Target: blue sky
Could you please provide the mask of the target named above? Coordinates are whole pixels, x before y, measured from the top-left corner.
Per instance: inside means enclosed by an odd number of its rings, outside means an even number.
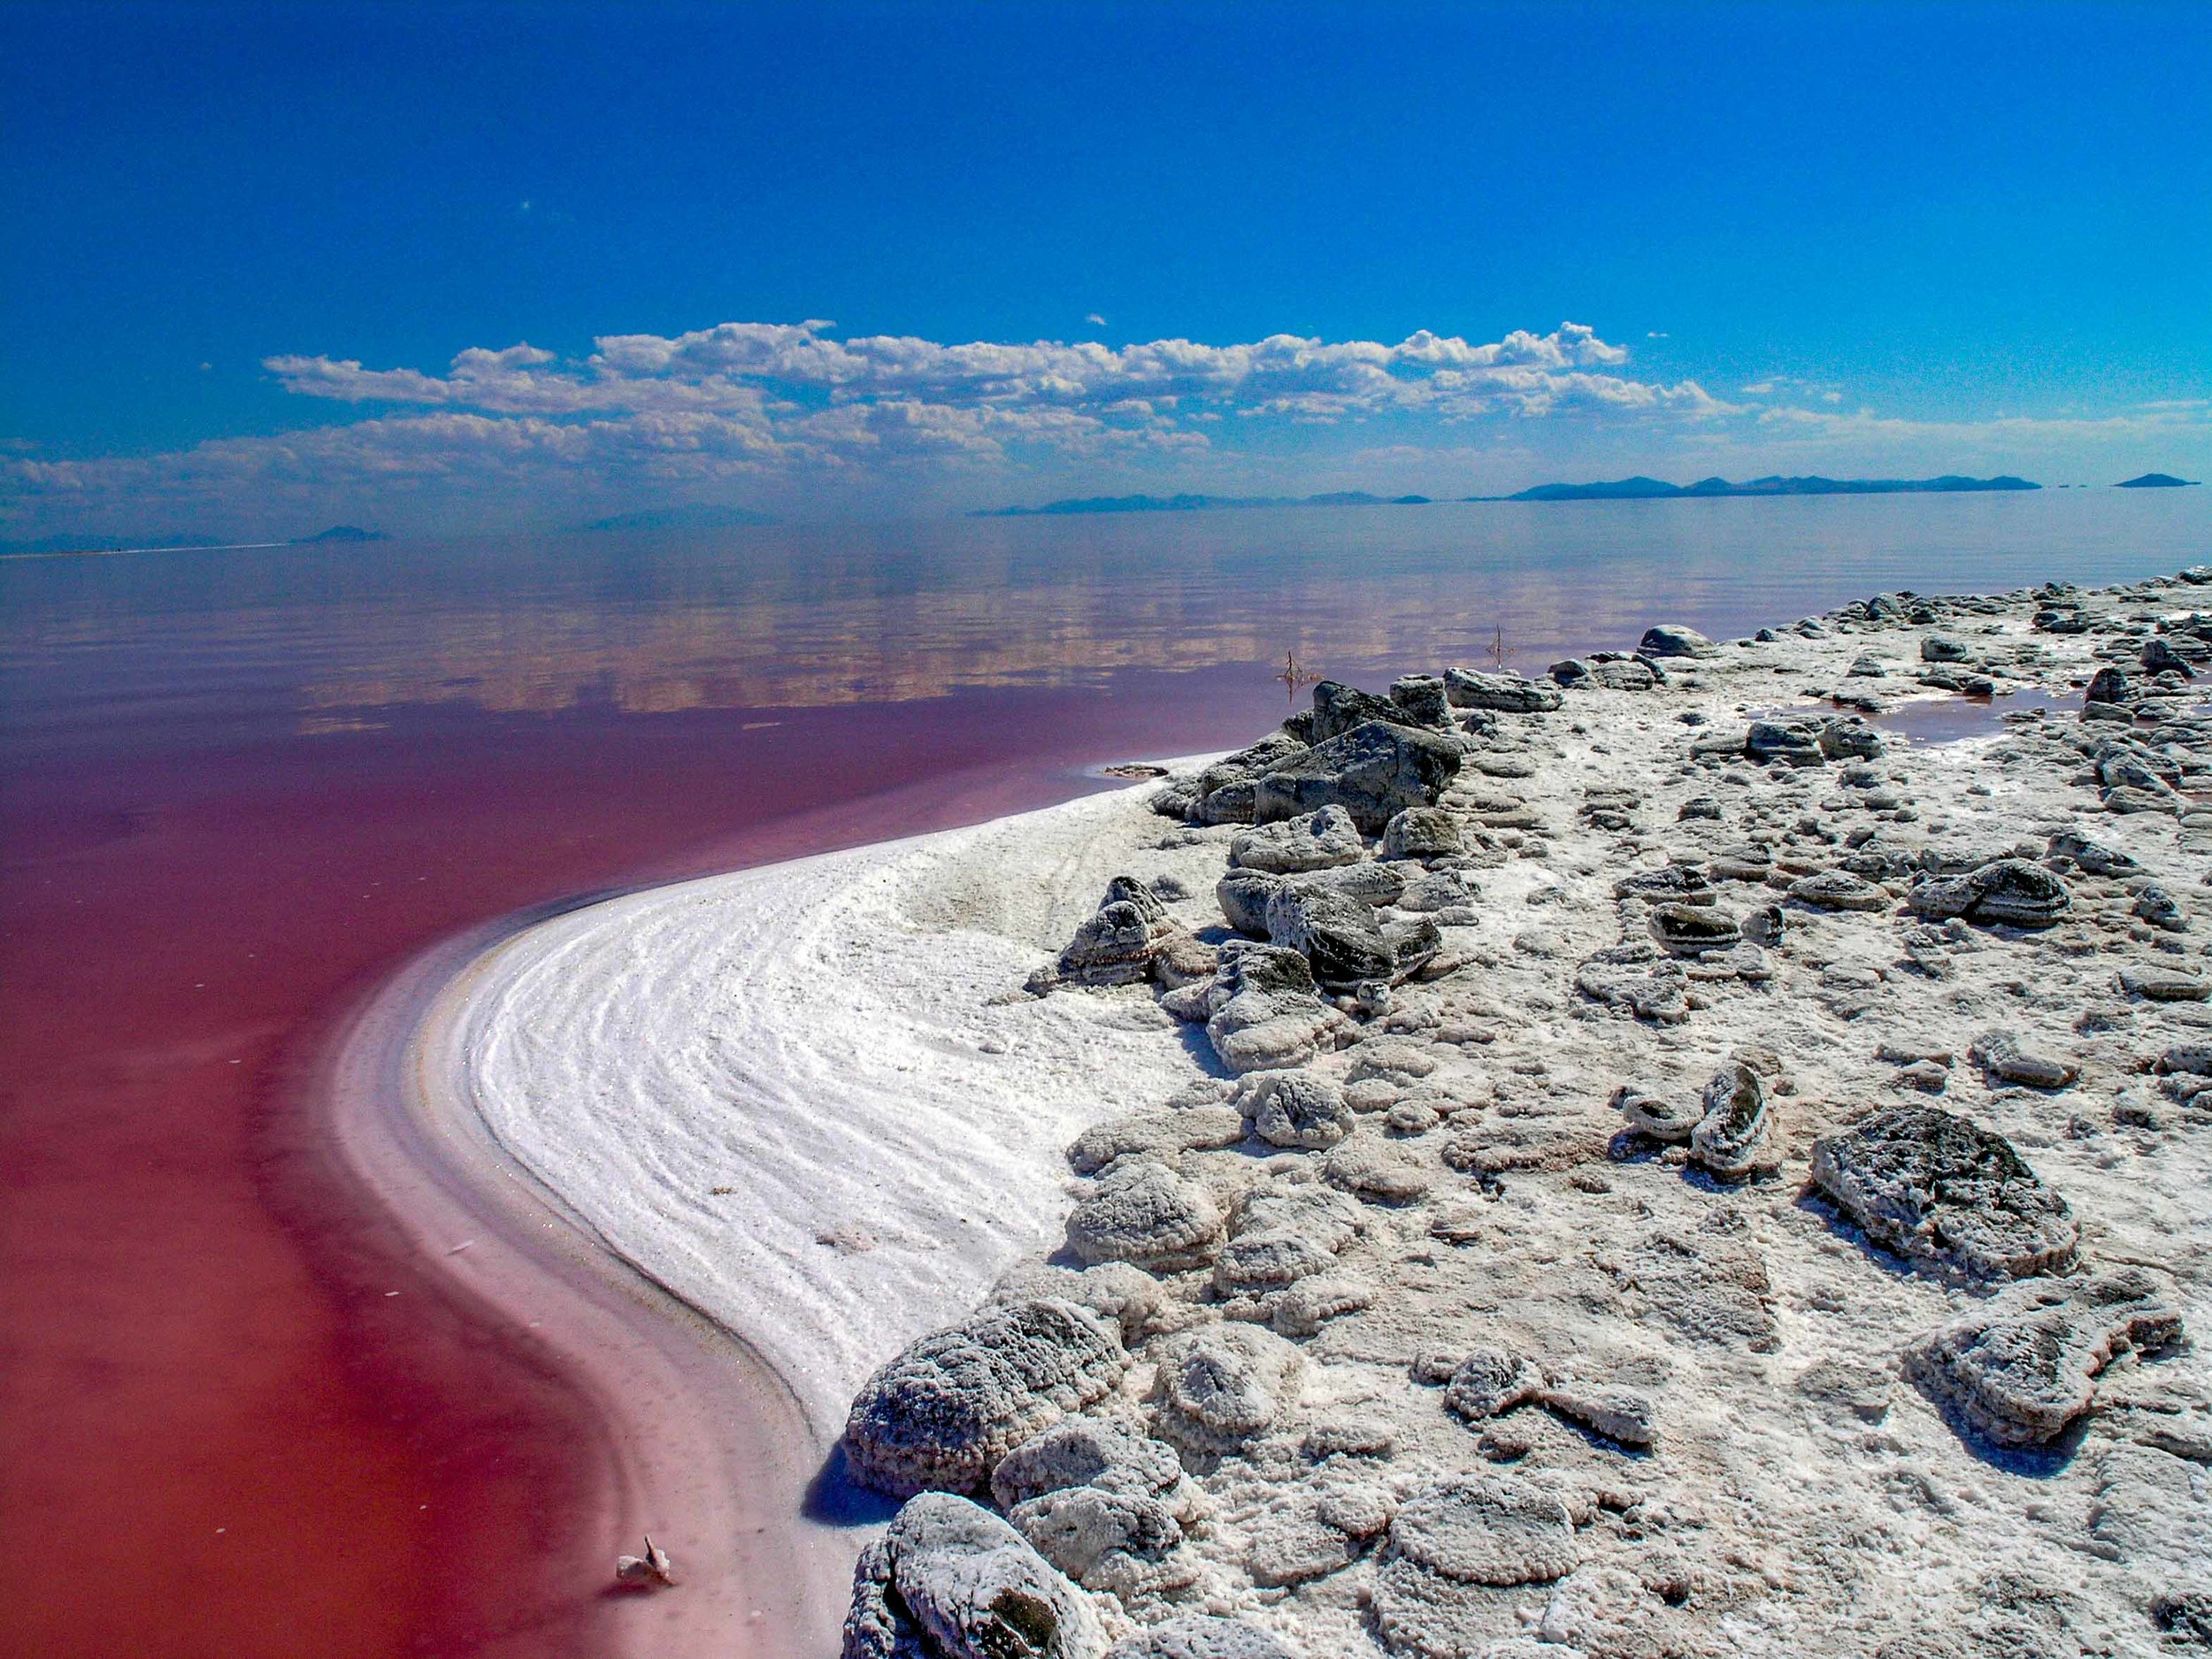
[[[0,535],[175,526],[284,532],[340,518],[410,529],[526,524],[693,499],[820,514],[924,511],[1117,489],[1492,491],[1559,476],[1979,471],[2102,483],[2145,468],[2212,472],[2212,5],[916,6],[52,6],[12,0],[0,22]]]

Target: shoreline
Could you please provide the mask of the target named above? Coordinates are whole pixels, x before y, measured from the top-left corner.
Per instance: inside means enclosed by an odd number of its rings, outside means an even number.
[[[334,1152],[453,1295],[487,1310],[492,1324],[535,1346],[594,1409],[607,1440],[591,1507],[599,1513],[606,1565],[592,1620],[607,1652],[632,1659],[712,1650],[760,1659],[817,1652],[843,1609],[819,1602],[820,1572],[803,1570],[803,1541],[762,1525],[737,1494],[761,1490],[803,1493],[815,1469],[789,1450],[811,1441],[795,1399],[741,1340],[614,1258],[559,1198],[505,1156],[467,1106],[458,1054],[471,989],[500,951],[542,916],[472,931],[415,957],[347,1018],[323,1067],[319,1087]],[[678,1591],[625,1594],[613,1588],[613,1555],[638,1549],[647,1531],[676,1558]]]

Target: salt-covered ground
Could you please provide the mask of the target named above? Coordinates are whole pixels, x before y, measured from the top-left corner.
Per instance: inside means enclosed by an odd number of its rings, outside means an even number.
[[[2071,1212],[2079,1271],[2031,1285],[2069,1287],[2133,1271],[2187,1332],[2212,1318],[2212,1098],[2159,1060],[2212,1040],[2201,984],[2212,859],[2212,728],[2170,672],[2136,722],[2079,722],[2080,684],[2103,662],[2127,664],[2162,633],[2203,662],[2189,587],[2169,582],[2079,596],[2079,631],[2036,626],[2047,595],[1848,611],[1800,627],[1571,689],[1561,709],[1480,722],[1440,804],[1465,834],[1464,853],[1394,864],[1469,884],[1432,967],[1346,1016],[1300,1068],[1350,1111],[1335,1145],[1225,1144],[1217,1121],[1233,1095],[1202,1026],[1172,1020],[1147,986],[1023,993],[1120,874],[1161,895],[1172,922],[1223,941],[1215,890],[1237,827],[1171,824],[1131,790],[947,834],[642,894],[547,924],[503,948],[471,1018],[472,1085],[493,1131],[623,1256],[760,1348],[833,1433],[856,1386],[911,1338],[966,1316],[1011,1268],[1019,1294],[1092,1295],[1086,1275],[1040,1273],[1079,1200],[1092,1204],[1092,1257],[1114,1254],[1115,1185],[1142,1176],[1162,1238],[1135,1238],[1104,1296],[1133,1363],[1086,1389],[1087,1417],[1179,1444],[1194,1488],[1169,1494],[1179,1531],[1077,1563],[1109,1632],[1205,1609],[1315,1655],[1568,1659],[1579,1655],[2150,1655],[2212,1621],[2212,1391],[2194,1349],[2113,1350],[2085,1415],[2047,1447],[2000,1447],[1904,1375],[1916,1340],[1993,1302],[1988,1284],[1881,1249],[1809,1183],[1813,1147],[1885,1106],[1932,1104],[2006,1138]],[[1778,709],[1831,717],[1830,692],[1883,707],[1921,696],[1924,641],[2010,687],[2043,687],[2071,705],[1970,738],[1796,765],[1747,763],[1746,720]],[[1766,1114],[1749,1166],[1717,1175],[1683,1147],[1632,1134],[1624,1084],[1680,1107],[1740,1060],[1758,1074]],[[1915,915],[1916,884],[2011,855],[2061,875],[2069,896],[2056,926],[2030,930]],[[1264,1217],[1297,1213],[1322,1263],[1290,1290],[1237,1288],[1214,1261]],[[1761,942],[1655,959],[1651,940],[1673,869]],[[1176,1391],[1201,1371],[1236,1395],[1243,1425],[1229,1435]],[[1472,1405],[1482,1353],[1537,1382],[1530,1400]],[[1139,1118],[1090,1145],[1126,1155],[1077,1180],[1064,1153],[1087,1126]],[[2094,870],[2060,850],[2082,832],[2136,867]],[[2068,1073],[2042,1084],[1976,1056],[2022,1051]],[[1151,1304],[1133,1313],[1125,1263],[1151,1254]],[[1016,1517],[1051,1555],[1067,1547],[1035,1513]]]
[[[474,1102],[504,1147],[639,1270],[741,1334],[786,1377],[832,1440],[853,1390],[887,1352],[973,1306],[1010,1263],[1048,1245],[1068,1208],[1064,1146],[1094,1119],[1156,1102],[1193,1071],[1189,1039],[1146,998],[1033,1000],[1018,995],[1022,980],[1095,905],[1099,888],[1160,837],[1139,791],[1107,793],[991,824],[654,889],[570,913],[509,941],[486,965],[464,1037]],[[1197,847],[1165,862],[1210,886],[1217,852]]]

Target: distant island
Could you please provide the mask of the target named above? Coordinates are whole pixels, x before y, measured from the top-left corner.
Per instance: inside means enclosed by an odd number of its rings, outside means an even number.
[[[2121,482],[2114,487],[2124,488],[2160,488],[2195,487],[2199,481],[2186,480],[2170,474],[2160,472],[2149,472]]]
[[[1713,476],[1683,487],[1642,475],[1609,482],[1543,484],[1504,497],[1471,497],[1466,499],[1543,502],[1697,498],[1748,496],[1852,495],[2036,490],[2042,486],[2009,474],[1986,479],[1945,475],[1925,480],[1839,480],[1818,476],[1790,477],[1770,476],[1738,483]]]
[[[663,530],[712,530],[772,525],[778,521],[773,515],[731,505],[700,503],[630,512],[595,520],[575,527],[580,531],[590,533]]]
[[[332,543],[365,543],[389,540],[386,534],[348,525],[332,526],[314,534],[293,539],[291,545],[309,545]]]
[[[1013,506],[974,511],[970,517],[1008,517],[1183,511],[1288,507],[1351,507],[1430,504],[1432,498],[1418,495],[1383,497],[1358,491],[1325,493],[1301,497],[1276,496],[1224,496],[1198,494],[1180,494],[1170,496],[1139,495],[1061,499],[1036,506]]]

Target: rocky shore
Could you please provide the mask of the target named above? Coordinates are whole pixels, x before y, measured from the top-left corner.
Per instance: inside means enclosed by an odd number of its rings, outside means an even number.
[[[991,1000],[1175,1023],[1182,1075],[1072,1139],[1064,1237],[1002,1279],[988,1302],[890,1357],[854,1397],[842,1440],[848,1471],[905,1505],[860,1560],[843,1645],[848,1659],[1655,1658],[1747,1654],[1924,1659],[2212,1651],[2212,1382],[2190,1345],[2212,1288],[2212,987],[2204,959],[2212,852],[2212,719],[2194,678],[2212,659],[2212,569],[2111,589],[1874,599],[1728,642],[1660,625],[1632,651],[1558,664],[1540,678],[1449,666],[1370,693],[1325,681],[1277,733],[1150,793],[1150,819],[1055,959]],[[1883,722],[1907,700],[1988,701],[1985,735],[1909,743]]]

